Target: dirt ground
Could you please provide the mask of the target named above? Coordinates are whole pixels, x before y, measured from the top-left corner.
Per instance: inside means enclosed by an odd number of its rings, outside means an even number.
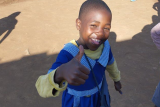
[[[75,20],[78,16],[79,7],[84,0],[13,0],[0,0],[0,82],[1,80],[0,89],[0,106],[3,107],[61,107],[61,96],[54,98],[41,98],[38,94],[35,87],[35,83],[38,77],[39,76],[47,73],[47,71],[55,60],[59,51],[61,50],[65,43],[69,42],[70,40],[78,38],[78,32],[75,26]],[[118,64],[119,69],[121,72],[121,77],[123,95],[121,95],[114,90],[113,81],[107,76],[111,98],[111,103],[112,107],[155,107],[151,100],[156,86],[160,80],[160,52],[154,45],[150,36],[150,29],[160,21],[160,3],[156,0],[138,0],[134,2],[130,2],[130,0],[105,0],[111,9],[113,14],[112,27],[109,40],[115,58]]]

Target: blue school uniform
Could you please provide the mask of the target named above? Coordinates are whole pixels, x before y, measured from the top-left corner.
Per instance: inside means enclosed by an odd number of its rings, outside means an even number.
[[[100,107],[100,96],[94,80],[93,77],[92,73],[90,71],[89,77],[84,84],[77,86],[75,86],[68,84],[67,89],[63,92],[62,99],[62,107]],[[105,72],[106,66],[111,64],[114,62],[114,58],[112,54],[108,40],[105,41],[104,46],[101,56],[99,58],[94,60],[88,57],[89,61],[90,62],[97,80],[100,90],[103,84],[103,81],[106,81],[105,74]],[[79,48],[73,44],[68,42],[60,52],[55,63],[52,66],[48,73],[60,66],[60,65],[68,62],[78,54],[79,50]],[[109,95],[107,83],[106,82],[105,87],[107,87],[105,90],[105,98],[107,102],[108,107],[110,107],[110,97]],[[82,64],[90,70],[91,70],[88,63],[83,54],[81,61]],[[66,71],[67,73],[67,70]]]

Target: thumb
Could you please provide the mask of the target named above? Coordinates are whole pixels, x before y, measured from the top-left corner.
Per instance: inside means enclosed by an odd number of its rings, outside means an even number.
[[[81,59],[84,53],[84,49],[82,45],[79,46],[79,51],[77,55],[74,57],[79,61],[81,61]]]

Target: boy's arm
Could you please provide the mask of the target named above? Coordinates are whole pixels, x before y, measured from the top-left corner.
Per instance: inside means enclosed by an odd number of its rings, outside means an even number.
[[[120,71],[118,69],[117,64],[112,54],[111,49],[110,50],[108,64],[106,68],[106,69],[109,73],[109,76],[113,79],[115,88],[118,92],[119,91],[120,94],[122,94],[121,87],[122,89],[122,86],[120,80],[121,79],[120,75]]]
[[[118,69],[117,64],[113,56],[111,49],[110,48],[109,57],[108,64],[106,68],[107,72],[108,70],[109,76],[114,80],[112,81],[118,82],[116,81],[120,81],[120,71]]]
[[[109,75],[113,80],[115,82],[120,81],[121,77],[120,76],[120,71],[118,69],[116,61],[114,59],[114,62],[112,64],[108,65],[107,65],[106,69],[109,73]]]
[[[53,64],[51,68],[46,75],[41,75],[36,82],[36,84],[35,85],[40,96],[45,98],[48,97],[55,97],[59,95],[61,91],[65,90],[67,86],[68,83],[65,81],[60,82],[60,84],[57,84],[54,79],[55,74],[58,67],[63,64],[68,62],[70,58],[71,60],[72,56],[66,55],[67,54],[63,51],[61,51],[58,55],[58,56],[55,63]]]
[[[67,57],[65,54],[61,55],[59,54],[56,61],[52,66],[52,67],[49,71],[47,75],[44,75],[37,80],[36,86],[38,91],[40,95],[40,96],[45,97],[55,96],[59,95],[59,92],[65,90],[67,86],[67,83],[65,83],[65,86],[62,86],[63,82],[63,80],[66,80],[69,84],[74,85],[80,85],[85,83],[86,79],[88,79],[88,76],[90,72],[85,66],[80,63],[82,57],[84,53],[84,50],[82,46],[79,46],[79,50],[80,50],[77,55],[73,58],[68,52],[64,51],[63,51],[66,55],[68,53]],[[62,51],[60,52],[62,53]]]
[[[58,84],[54,82],[54,78],[53,78],[55,74],[56,70],[56,69],[54,70],[48,74],[44,75],[41,75],[38,79],[36,83],[36,87],[38,92],[41,97],[45,98],[50,97],[54,97],[59,96],[60,92],[66,89],[66,88],[68,84],[65,80],[63,81],[59,84]]]
[[[115,88],[116,92],[117,90],[121,95],[122,93],[121,89],[122,87],[120,80],[121,79],[120,75],[120,71],[119,71],[115,60],[114,62],[106,67],[106,69],[109,73],[109,76],[113,79]]]

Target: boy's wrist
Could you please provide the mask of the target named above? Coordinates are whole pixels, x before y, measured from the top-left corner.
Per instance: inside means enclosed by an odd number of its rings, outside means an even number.
[[[58,70],[61,68],[57,68],[57,71],[56,69],[55,74],[53,78],[54,78],[54,82],[60,84],[63,80],[62,74],[61,70]]]
[[[119,83],[121,81],[114,81],[114,83]]]

